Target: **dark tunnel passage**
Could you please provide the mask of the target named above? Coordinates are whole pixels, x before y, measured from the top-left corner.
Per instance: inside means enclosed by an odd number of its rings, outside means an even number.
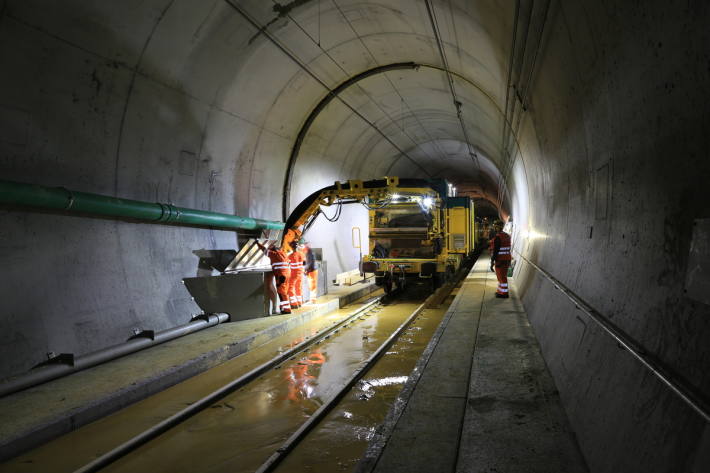
[[[417,0],[320,0],[285,2],[254,0],[127,0],[122,2],[2,0],[0,12],[0,179],[281,222],[309,194],[336,181],[392,176],[448,179],[462,195],[473,197],[481,214],[509,221],[518,260],[513,277],[589,468],[594,472],[694,471],[710,450],[708,422],[587,317],[544,276],[545,272],[607,319],[706,407],[710,393],[710,185],[710,3],[705,1]],[[20,374],[46,359],[46,353],[87,353],[125,340],[136,328],[162,330],[185,323],[199,309],[180,282],[197,271],[193,250],[238,248],[245,232],[145,223],[4,205],[0,209],[0,260],[2,264],[0,335],[0,379]],[[367,211],[348,207],[336,227],[321,219],[310,231],[311,244],[322,248],[333,274],[357,268],[359,254],[350,244],[352,226],[367,228]]]

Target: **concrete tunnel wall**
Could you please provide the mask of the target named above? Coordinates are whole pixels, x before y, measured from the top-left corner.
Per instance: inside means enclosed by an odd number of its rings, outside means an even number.
[[[278,17],[271,2],[236,1],[331,88],[373,66],[410,61],[432,66],[374,75],[345,90],[341,97],[398,145],[399,150],[335,99],[317,117],[294,167],[290,207],[311,191],[336,180],[385,176],[445,177],[496,202],[513,220],[516,247],[605,315],[704,396],[710,392],[710,308],[683,292],[694,219],[708,218],[710,94],[709,8],[706,2],[521,2],[511,88],[507,84],[516,1],[433,2],[469,139],[479,163],[473,161],[454,108],[424,1],[321,2],[319,32],[317,2],[294,2]],[[293,141],[308,114],[327,91],[224,1],[159,0],[118,2],[6,0],[0,8],[0,80],[0,170],[2,178],[269,219],[282,219],[282,190]],[[125,340],[134,328],[162,329],[186,322],[197,309],[179,282],[197,271],[193,249],[235,247],[235,233],[4,209],[0,212],[0,258],[3,264],[0,377],[20,373],[43,359],[45,351],[83,353]],[[519,257],[515,280],[591,471],[690,471],[710,434],[700,419],[571,304]],[[317,223],[312,238],[323,246],[332,272],[353,268],[358,256],[350,247],[350,227],[365,226],[363,209],[351,208],[339,227]],[[507,89],[519,93],[509,146],[503,146]]]

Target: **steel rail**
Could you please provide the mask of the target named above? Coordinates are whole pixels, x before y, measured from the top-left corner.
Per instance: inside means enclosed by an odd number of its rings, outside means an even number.
[[[707,402],[700,394],[696,394],[693,388],[665,367],[650,354],[639,344],[581,298],[544,269],[531,261],[516,250],[519,256],[536,270],[572,302],[604,331],[614,339],[620,346],[626,350],[692,409],[702,417],[706,422],[710,422],[710,409]]]
[[[442,336],[455,312],[456,308],[464,292],[460,290],[448,307],[445,313],[418,359],[407,380],[392,404],[385,418],[369,441],[366,450],[354,470],[355,473],[370,473],[374,471],[384,449],[409,402],[424,372],[428,365],[435,350],[439,344]],[[471,266],[461,270],[456,275],[453,282],[449,283],[442,289],[446,296],[450,295],[453,289],[464,283],[466,279],[473,269],[480,255],[480,251],[476,256]],[[488,273],[486,273],[485,281],[488,277]]]
[[[266,473],[274,470],[309,432],[327,415],[352,388],[372,367],[401,334],[424,309],[426,305],[426,300],[416,308],[410,315],[366,361],[357,369],[345,385],[303,423],[296,432],[293,433],[256,471],[256,473]]]
[[[350,323],[365,312],[371,311],[381,300],[382,296],[373,299],[341,321],[324,330],[313,337],[304,341],[293,348],[275,357],[245,374],[219,388],[182,410],[147,429],[106,453],[76,470],[75,473],[86,473],[98,471],[130,453],[143,445],[195,415],[229,394],[245,385],[317,342]]]

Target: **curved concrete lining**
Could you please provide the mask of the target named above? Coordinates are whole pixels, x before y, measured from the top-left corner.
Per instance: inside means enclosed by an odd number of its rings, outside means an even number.
[[[710,392],[710,303],[688,273],[691,247],[698,249],[708,217],[710,163],[708,159],[710,6],[705,2],[639,2],[447,0],[433,3],[470,143],[466,144],[444,73],[424,2],[405,0],[263,2],[230,0],[248,13],[330,90],[362,72],[388,64],[414,62],[432,67],[387,72],[366,78],[341,93],[351,109],[333,100],[314,118],[293,168],[290,207],[311,191],[338,180],[396,175],[412,177],[441,176],[512,218],[515,247],[610,320],[707,399]],[[291,150],[309,114],[329,92],[226,1],[154,0],[119,2],[5,0],[0,7],[0,174],[6,179],[271,220],[281,219]],[[194,249],[235,247],[239,243],[233,232],[167,227],[1,209],[0,253],[3,263],[0,376],[20,373],[42,360],[46,352],[83,354],[127,339],[135,328],[161,330],[183,323],[198,309],[178,281],[198,270]],[[543,352],[592,471],[668,471],[693,467],[705,426],[694,413],[593,326],[528,265],[519,262],[514,275]],[[337,226],[316,223],[310,239],[324,250],[331,274],[354,268],[359,254],[351,246],[351,227],[366,227],[365,210],[351,206]],[[468,156],[468,144],[478,151],[480,170]]]

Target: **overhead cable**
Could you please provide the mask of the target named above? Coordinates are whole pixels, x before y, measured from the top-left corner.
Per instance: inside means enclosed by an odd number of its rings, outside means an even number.
[[[432,136],[416,114],[414,112],[408,103],[387,74],[383,75],[401,101],[406,107],[411,115],[427,137],[443,158],[446,155],[439,145],[439,144]],[[336,0],[332,0],[332,2],[355,36],[359,41],[374,63],[379,66],[379,63],[375,56],[350,21]],[[431,158],[428,152],[419,144],[412,140],[419,147]],[[404,123],[402,123],[401,128],[404,133]]]
[[[432,161],[436,161],[418,142],[407,133],[403,125],[399,125],[384,109],[361,85],[357,84],[356,86],[364,96],[368,98],[392,124],[399,128],[403,135],[411,141],[415,148],[420,148]],[[344,69],[342,65],[325,49],[321,46],[320,38],[316,41],[310,33],[296,20],[289,14],[286,15],[321,51],[328,59],[348,77],[352,77],[350,73]],[[380,66],[370,51],[366,46],[353,27],[336,2],[331,0],[346,21],[357,38],[365,48],[372,58],[374,63]],[[387,75],[383,75],[393,88],[395,92],[403,102],[404,99]],[[415,115],[415,120],[421,125],[421,123]],[[429,136],[426,130],[423,131]],[[272,0],[275,4],[277,0]]]
[[[509,128],[508,136],[504,136],[504,141],[503,145],[506,152],[507,159],[504,166],[503,172],[499,181],[499,193],[501,201],[507,188],[507,181],[520,153],[519,149],[512,153],[507,152],[510,137],[515,137],[520,130],[520,124],[522,119],[523,113],[527,111],[527,99],[530,92],[533,77],[536,67],[538,55],[540,51],[551,2],[551,0],[547,0],[538,34],[536,47],[532,59],[524,84],[524,93],[520,95],[521,83],[516,89],[516,95],[521,104],[520,111],[516,118],[515,111],[517,103],[514,99],[508,128]],[[524,56],[526,50],[524,46],[521,61],[521,67],[518,76],[518,82],[522,75],[522,70],[525,57]],[[532,9],[534,6],[534,2],[528,20],[528,30],[526,33],[526,41],[529,34],[530,24],[533,13]],[[515,118],[515,126],[513,127],[512,123]]]
[[[462,102],[457,98],[453,78],[448,63],[435,12],[430,0],[425,0],[427,11],[431,24],[442,61],[456,113],[461,126],[464,138],[468,149],[469,155],[480,172],[480,164],[477,153],[470,142],[466,128],[462,112]]]
[[[429,176],[431,175],[405,151],[401,148],[379,128],[340,96],[334,93],[332,89],[299,58],[268,31],[266,27],[262,25],[255,19],[241,6],[232,0],[223,0],[262,34],[283,53],[319,84],[331,95],[338,100],[347,108],[372,128],[380,135],[402,155]]]

